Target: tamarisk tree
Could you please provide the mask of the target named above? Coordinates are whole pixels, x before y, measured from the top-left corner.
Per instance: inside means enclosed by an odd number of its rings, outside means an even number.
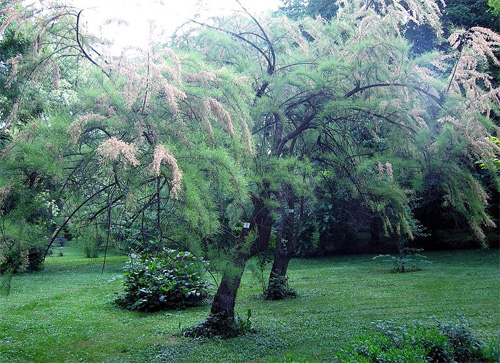
[[[126,240],[131,238],[127,233],[134,228],[153,230],[142,243],[171,246],[208,254],[214,264],[219,260],[226,260],[234,245],[243,243],[246,235],[235,233],[242,220],[266,227],[266,220],[260,217],[261,209],[258,205],[253,213],[247,177],[247,165],[253,154],[253,147],[247,122],[251,121],[248,108],[250,102],[248,81],[227,69],[210,67],[204,64],[196,54],[178,53],[167,47],[154,44],[143,54],[132,53],[132,57],[104,58],[96,52],[90,53],[82,42],[78,13],[62,7],[55,14],[47,11],[46,16],[69,24],[65,31],[51,33],[49,38],[42,34],[39,40],[47,42],[47,46],[65,41],[87,64],[79,70],[87,76],[72,88],[78,101],[65,108],[54,108],[39,118],[35,118],[24,128],[27,133],[15,137],[1,158],[15,168],[17,156],[25,159],[35,156],[22,151],[29,148],[35,155],[43,155],[42,146],[49,141],[54,157],[37,166],[39,176],[51,169],[55,172],[56,192],[61,200],[58,224],[50,243],[67,225],[86,234],[93,223],[103,231],[108,241],[119,235]],[[223,288],[238,275],[240,265],[229,264],[214,301],[212,312],[233,318],[235,293],[227,299]],[[24,20],[35,28],[46,26],[47,17],[33,20],[26,15]],[[3,173],[3,192],[13,180]],[[18,114],[14,113],[2,127],[11,127]],[[21,66],[17,75],[22,76],[24,70]],[[40,75],[50,74],[41,70]]]
[[[262,173],[260,186],[271,214],[276,220],[276,246],[271,278],[283,277],[298,242],[302,214],[300,206],[306,193],[300,189],[300,179],[311,182],[315,178],[299,177],[298,162],[291,170],[285,160],[307,161],[309,157],[317,159],[322,169],[331,165],[332,156],[343,177],[351,183],[349,198],[361,200],[374,216],[382,219],[384,231],[398,242],[413,238],[419,227],[412,213],[412,204],[425,176],[437,165],[432,160],[443,166],[446,182],[446,198],[453,208],[465,217],[470,228],[479,240],[485,240],[480,227],[495,225],[485,212],[486,196],[484,189],[473,176],[474,163],[498,149],[487,139],[498,132],[490,120],[496,110],[498,91],[484,71],[488,61],[498,62],[493,51],[498,48],[498,35],[487,29],[475,28],[469,32],[455,33],[448,39],[459,54],[427,54],[415,59],[411,56],[408,44],[399,31],[410,18],[417,24],[428,22],[440,35],[439,6],[431,1],[413,1],[403,5],[398,1],[373,3],[339,1],[337,18],[327,22],[322,19],[302,19],[298,23],[277,17],[260,22],[249,14],[250,21],[218,19],[211,23],[200,24],[211,30],[198,37],[198,47],[212,61],[238,66],[244,64],[254,79],[255,99],[253,106],[254,128],[258,166],[271,166]],[[279,166],[288,177],[275,171]],[[479,47],[475,57],[470,51]],[[455,45],[459,37],[464,45]]]

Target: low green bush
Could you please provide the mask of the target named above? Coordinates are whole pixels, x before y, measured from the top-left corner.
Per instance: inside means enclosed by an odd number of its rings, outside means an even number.
[[[7,237],[0,238],[0,274],[5,273],[31,272],[40,270],[43,268],[44,258],[44,249],[40,246],[30,241],[17,240]]]
[[[390,322],[376,322],[377,331],[373,333],[359,336],[350,344],[341,348],[335,359],[341,362],[472,362],[480,361],[485,362],[497,362],[500,357],[498,344],[492,343],[488,345],[483,342],[471,331],[466,321],[462,316],[458,316],[458,320],[454,322],[443,323],[437,320],[434,324],[427,324],[416,321],[408,327],[400,326]]]
[[[167,309],[181,309],[202,304],[209,296],[211,285],[204,278],[200,260],[190,253],[164,249],[162,253],[155,256],[132,254],[125,267],[124,278],[125,293],[119,293],[115,301],[120,306],[129,310],[148,311],[155,311]]]
[[[373,258],[374,261],[389,262],[392,266],[391,271],[397,273],[402,273],[412,271],[416,271],[420,270],[422,265],[431,263],[426,256],[420,254],[424,249],[408,248],[403,248],[398,256],[386,255],[379,255]]]

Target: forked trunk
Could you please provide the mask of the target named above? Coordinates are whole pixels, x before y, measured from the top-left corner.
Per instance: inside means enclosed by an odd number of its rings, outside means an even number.
[[[236,275],[229,275],[225,274],[222,279],[212,304],[211,311],[211,315],[219,314],[229,318],[234,318],[234,310],[237,292],[240,284],[245,265],[249,258],[260,252],[264,251],[268,248],[273,220],[269,210],[261,198],[253,198],[254,210],[250,219],[251,228],[256,228],[257,232],[257,236],[248,253],[242,253],[233,261],[237,269]],[[241,242],[243,244],[246,233],[242,235]]]

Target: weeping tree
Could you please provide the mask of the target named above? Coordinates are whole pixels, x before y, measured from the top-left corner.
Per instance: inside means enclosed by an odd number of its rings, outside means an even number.
[[[445,164],[447,186],[446,199],[457,212],[465,216],[469,227],[478,240],[485,240],[480,228],[494,224],[484,211],[487,200],[484,189],[474,177],[474,162],[494,153],[496,147],[486,138],[497,133],[491,122],[498,100],[498,91],[484,71],[489,58],[497,63],[493,50],[498,47],[498,35],[486,29],[480,28],[454,33],[449,40],[458,52],[450,54],[431,53],[415,59],[410,55],[409,46],[399,31],[409,19],[417,23],[430,23],[440,35],[439,8],[434,2],[412,1],[404,6],[396,2],[365,5],[357,2],[338,2],[337,18],[331,21],[303,19],[297,23],[281,18],[275,18],[260,22],[249,14],[249,20],[217,19],[200,25],[210,30],[188,44],[204,52],[210,61],[239,65],[252,70],[249,75],[254,78],[255,100],[252,108],[255,122],[252,132],[256,141],[258,161],[277,166],[286,159],[306,160],[313,155],[322,162],[321,169],[334,162],[350,185],[349,198],[361,200],[373,216],[380,219],[385,233],[399,244],[414,237],[420,228],[412,213],[417,195],[407,190],[420,190],[423,177],[437,164]],[[271,278],[283,277],[296,248],[301,213],[295,214],[305,195],[295,183],[304,178],[271,178],[272,172],[265,170],[269,178],[261,186],[275,217],[276,248]],[[474,59],[470,49],[482,47]],[[327,155],[317,155],[318,145]],[[441,148],[448,141],[448,151]]]
[[[55,110],[70,106],[78,100],[72,86],[81,78],[78,72],[83,56],[76,41],[58,36],[74,28],[75,24],[65,17],[69,13],[61,8],[61,17],[48,17],[39,22],[31,21],[43,11],[31,7],[25,8],[17,1],[4,1],[0,10],[0,27],[2,55],[0,62],[2,88],[0,104],[0,137],[3,141],[0,157],[0,196],[0,221],[2,228],[0,243],[0,259],[7,263],[6,269],[15,271],[28,266],[27,270],[35,270],[41,268],[45,246],[45,238],[54,230],[61,200],[57,197],[58,175],[61,171],[59,149],[48,131],[37,130],[37,123],[42,119],[46,119]]]
[[[59,65],[59,60],[77,58],[86,64],[79,70],[86,73],[86,80],[72,87],[78,101],[66,107],[54,107],[22,128],[26,132],[14,137],[2,157],[4,165],[10,164],[14,174],[20,158],[36,170],[39,176],[53,168],[53,177],[58,180],[54,193],[60,198],[58,223],[46,250],[63,229],[70,225],[85,232],[94,225],[103,230],[107,241],[118,231],[127,238],[126,232],[139,224],[142,233],[149,225],[154,231],[149,242],[161,246],[167,244],[209,255],[213,261],[232,259],[234,246],[244,244],[247,232],[238,232],[242,219],[265,229],[265,221],[258,206],[253,214],[246,169],[253,154],[253,146],[249,132],[248,89],[247,81],[227,69],[207,67],[196,54],[178,54],[169,48],[153,44],[145,54],[110,58],[103,57],[85,37],[79,22],[81,13],[65,7],[47,8],[39,19],[32,21],[31,14],[12,6],[9,18],[18,20],[20,25],[38,31],[37,43],[46,45],[46,55],[33,54],[33,63],[51,58],[54,68],[37,68],[39,77],[50,77],[50,71]],[[213,313],[220,311],[230,317],[234,317],[234,300],[228,302],[218,293],[215,299]],[[1,126],[13,133],[19,113],[15,108]],[[4,196],[12,184],[23,183],[5,174],[1,176]],[[23,79],[31,70],[20,65],[12,76]],[[229,278],[222,281],[220,290],[233,279],[235,267],[231,265],[227,272]],[[41,156],[47,141],[54,155],[53,159]],[[33,164],[35,154],[39,156],[40,164]],[[42,31],[47,28],[53,29],[49,34]],[[33,154],[25,153],[26,149],[33,150]]]

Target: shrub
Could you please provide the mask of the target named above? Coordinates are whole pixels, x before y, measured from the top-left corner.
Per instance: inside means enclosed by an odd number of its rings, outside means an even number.
[[[98,241],[94,239],[85,239],[83,243],[83,250],[86,257],[87,258],[95,258],[99,257],[98,250],[99,252],[99,245],[100,245],[99,241]]]
[[[30,272],[41,270],[43,268],[44,256],[44,251],[41,247],[22,241],[16,241],[9,238],[0,239],[0,273],[7,273]]]
[[[349,345],[341,348],[335,358],[339,361],[346,362],[438,362],[495,361],[498,357],[498,345],[492,344],[486,345],[472,333],[464,318],[459,315],[458,322],[442,323],[436,320],[435,324],[425,324],[421,322],[415,322],[408,327],[396,325],[390,322],[376,322],[377,331],[371,334],[359,336]]]
[[[391,271],[397,273],[402,273],[410,271],[415,271],[420,270],[422,264],[427,264],[432,263],[426,259],[427,257],[419,253],[423,251],[423,249],[409,248],[403,248],[399,256],[385,255],[379,255],[373,258],[374,261],[390,262],[392,266]]]
[[[120,306],[130,310],[149,311],[154,311],[168,309],[181,309],[202,304],[209,295],[210,284],[205,280],[200,266],[202,262],[189,252],[182,252],[164,249],[158,256],[142,256],[133,254],[125,267],[124,277],[125,293],[119,293],[115,302]]]
[[[454,352],[455,359],[460,362],[474,360],[482,357],[482,352],[485,344],[471,332],[466,320],[463,316],[458,315],[458,322],[454,323],[442,323],[437,320],[437,327],[439,330],[447,339]]]

